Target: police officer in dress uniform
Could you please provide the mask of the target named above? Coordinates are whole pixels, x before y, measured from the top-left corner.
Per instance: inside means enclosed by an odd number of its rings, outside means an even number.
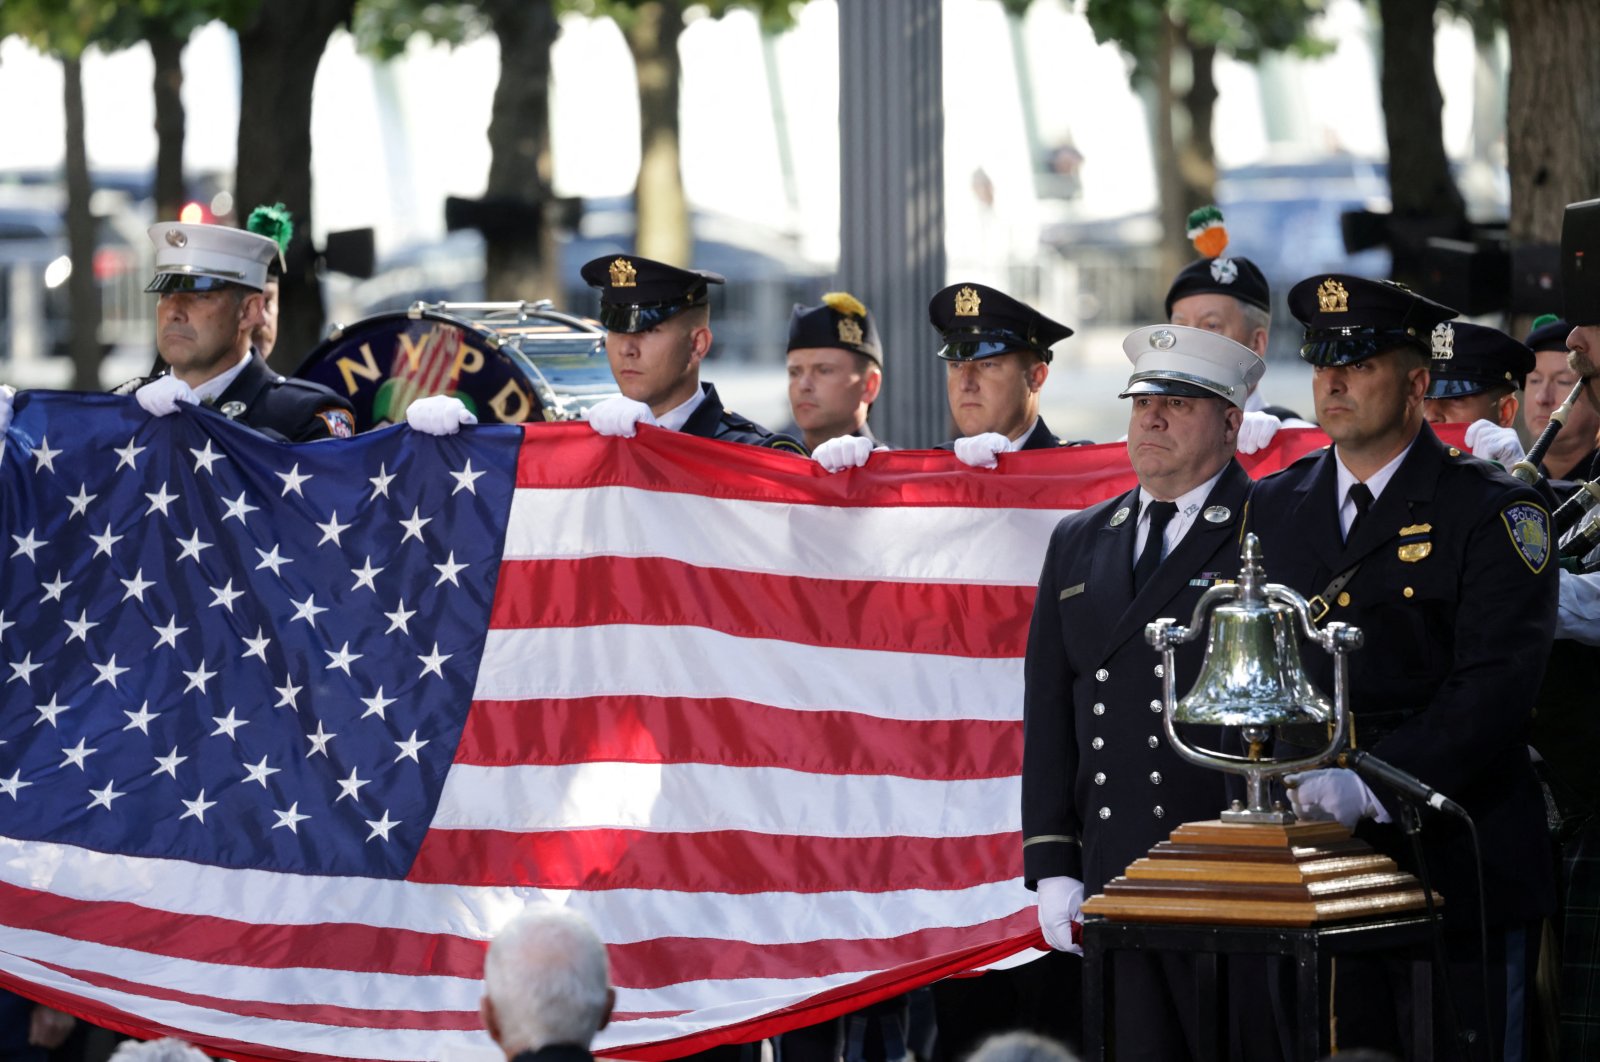
[[[1491,1039],[1500,1059],[1526,1058],[1538,921],[1552,911],[1554,896],[1543,803],[1526,746],[1532,705],[1545,666],[1554,624],[1556,558],[1549,518],[1538,494],[1492,465],[1440,443],[1422,417],[1434,329],[1456,312],[1391,283],[1335,274],[1302,280],[1289,294],[1290,311],[1307,327],[1301,356],[1314,366],[1315,415],[1334,445],[1256,483],[1247,528],[1260,535],[1268,576],[1307,595],[1319,621],[1343,620],[1365,631],[1365,648],[1348,658],[1353,743],[1454,798],[1472,815],[1481,842],[1486,895],[1479,895],[1473,845],[1462,822],[1432,813],[1423,823],[1421,868],[1399,826],[1399,797],[1372,791],[1356,773],[1337,767],[1290,777],[1294,811],[1307,819],[1337,818],[1442,894],[1449,983],[1470,1049],[1451,1037],[1442,985],[1434,1009],[1440,1058],[1481,1057]],[[1334,1003],[1341,1049],[1363,1046],[1396,1049],[1409,1022],[1409,981],[1384,961],[1341,958]],[[1309,653],[1305,669],[1319,688],[1332,689],[1332,658]],[[1478,947],[1480,902],[1491,931],[1488,956]],[[1491,987],[1487,1014],[1480,983],[1485,962]]]
[[[260,322],[269,262],[279,254],[278,245],[266,236],[222,226],[165,222],[150,227],[149,235],[156,248],[156,274],[146,290],[160,294],[157,310],[157,350],[169,370],[151,379],[133,381],[118,389],[119,394],[132,390],[141,407],[156,417],[171,414],[180,402],[203,404],[270,437],[294,443],[332,437],[347,438],[354,434],[354,416],[349,402],[321,384],[284,377],[271,370],[251,346],[251,331]]]
[[[1445,322],[1437,326],[1431,337],[1430,380],[1424,403],[1424,418],[1431,424],[1469,424],[1465,440],[1474,456],[1496,462],[1507,468],[1523,458],[1524,451],[1514,425],[1519,405],[1518,394],[1535,363],[1533,352],[1523,343],[1497,329],[1467,322]]]
[[[1147,623],[1161,616],[1188,617],[1206,588],[1237,571],[1239,530],[1251,482],[1233,456],[1245,402],[1266,366],[1252,350],[1218,333],[1182,326],[1155,325],[1132,332],[1122,344],[1135,369],[1121,397],[1132,398],[1127,446],[1140,485],[1131,492],[1062,519],[1052,534],[1042,571],[1027,645],[1022,812],[1026,884],[1038,890],[1040,923],[1051,947],[1082,954],[1071,933],[1081,903],[1183,822],[1213,818],[1227,803],[1226,776],[1188,763],[1169,746],[1162,728],[1162,668],[1142,636]],[[1194,965],[1187,957],[1116,954],[1116,1054],[1122,1058],[1183,1059],[1199,1054],[1193,1005]],[[1180,671],[1196,674],[1204,647],[1199,640],[1179,649]]]
[[[699,380],[699,367],[712,345],[708,285],[725,283],[723,276],[706,271],[682,269],[636,256],[605,256],[586,263],[581,270],[584,280],[601,291],[599,319],[607,329],[606,350],[621,396],[601,402],[589,411],[589,422],[600,434],[632,436],[638,423],[652,424],[692,435],[766,447],[804,455],[804,446],[790,437],[769,430],[724,408],[713,385]]]
[[[947,394],[951,415],[961,437],[939,447],[954,450],[959,460],[976,467],[995,467],[997,453],[1063,446],[1039,415],[1040,392],[1049,374],[1053,345],[1073,334],[1073,330],[998,290],[977,283],[957,283],[943,289],[929,300],[929,318],[944,344],[937,355],[947,363]]]
[[[786,357],[791,413],[813,458],[828,466],[827,455],[839,447],[867,452],[887,447],[876,437],[867,422],[870,408],[881,392],[883,352],[875,320],[866,306],[848,292],[825,293],[819,306],[795,306],[791,315]]]

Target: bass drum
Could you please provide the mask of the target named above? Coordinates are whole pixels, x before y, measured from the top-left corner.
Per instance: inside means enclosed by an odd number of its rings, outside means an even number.
[[[407,407],[419,398],[442,393],[459,398],[483,424],[575,419],[591,404],[617,393],[604,352],[604,332],[597,324],[555,311],[546,304],[460,304],[436,303],[376,315],[347,326],[336,326],[296,369],[293,376],[326,385],[353,403],[358,432],[404,421]]]

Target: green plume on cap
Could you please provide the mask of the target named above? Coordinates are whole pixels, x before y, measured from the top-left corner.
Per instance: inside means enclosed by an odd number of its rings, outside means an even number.
[[[258,206],[250,213],[245,226],[248,231],[271,238],[278,244],[281,254],[286,254],[293,235],[294,225],[292,214],[282,202]]]
[[[1531,330],[1536,330],[1551,324],[1555,323],[1560,320],[1559,316],[1555,314],[1543,314],[1536,318],[1532,323]]]
[[[1223,223],[1223,215],[1219,208],[1213,205],[1207,205],[1192,212],[1187,216],[1186,234],[1191,240],[1207,229]]]

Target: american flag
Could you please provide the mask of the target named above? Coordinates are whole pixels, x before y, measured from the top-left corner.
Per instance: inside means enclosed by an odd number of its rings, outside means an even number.
[[[268,442],[203,409],[149,419],[130,398],[32,393],[21,397],[0,467],[0,982],[116,1029],[181,1036],[234,1058],[442,1059],[493,1056],[476,1018],[484,942],[524,903],[543,899],[583,909],[610,946],[619,1013],[596,1047],[635,1059],[667,1058],[808,1023],[946,974],[1001,961],[1038,943],[1031,895],[1021,886],[1018,826],[1021,659],[1042,549],[1058,517],[1132,485],[1122,446],[1005,455],[999,473],[964,471],[948,453],[893,453],[839,477],[786,455],[644,429],[636,439],[603,439],[581,424],[481,428],[439,440],[401,428],[299,446]],[[1321,438],[1288,433],[1259,463],[1270,469]]]

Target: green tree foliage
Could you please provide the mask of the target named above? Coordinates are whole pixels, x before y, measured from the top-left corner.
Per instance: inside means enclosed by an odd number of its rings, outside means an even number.
[[[1323,0],[1087,0],[1083,9],[1099,42],[1115,42],[1132,61],[1133,84],[1146,89],[1151,97],[1163,236],[1162,277],[1170,276],[1192,253],[1186,241],[1184,221],[1190,211],[1213,201],[1216,172],[1212,122],[1218,92],[1212,67],[1219,52],[1245,62],[1255,63],[1266,53],[1283,51],[1309,56],[1327,53],[1334,45],[1310,33],[1310,22],[1326,8]],[[1004,0],[1014,11],[1025,5],[1021,0]]]
[[[636,251],[643,256],[686,266],[692,254],[692,238],[687,201],[682,182],[679,127],[679,88],[681,72],[677,43],[685,27],[684,16],[689,5],[682,0],[563,0],[562,8],[591,17],[613,19],[623,32],[634,60],[639,89],[641,137],[641,164],[636,189]],[[791,26],[803,0],[706,0],[694,6],[717,19],[736,9],[755,12],[765,33],[775,33]]]

